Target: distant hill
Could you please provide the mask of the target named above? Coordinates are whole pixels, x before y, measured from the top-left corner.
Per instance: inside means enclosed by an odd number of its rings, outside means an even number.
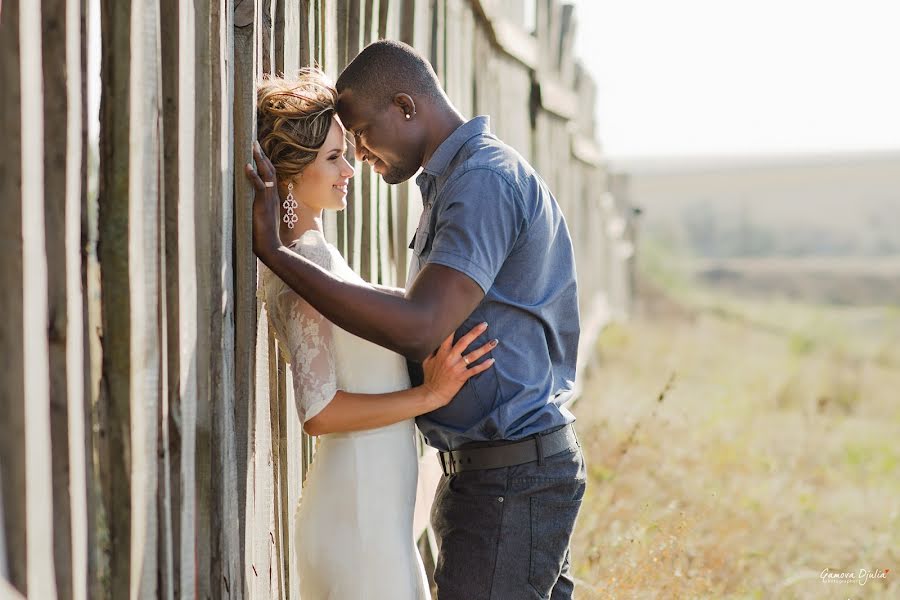
[[[900,154],[896,153],[863,153],[803,156],[670,159],[647,160],[615,163],[613,169],[627,176],[627,192],[632,203],[642,209],[641,234],[666,241],[702,257],[715,258],[783,256],[883,256],[900,255]]]

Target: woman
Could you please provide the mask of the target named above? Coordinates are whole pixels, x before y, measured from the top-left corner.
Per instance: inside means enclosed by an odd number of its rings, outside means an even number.
[[[466,368],[497,345],[495,340],[464,356],[460,355],[487,327],[482,323],[453,345],[451,335],[424,365],[425,383],[412,389],[403,357],[335,327],[263,266],[258,294],[266,304],[273,328],[289,357],[300,418],[307,433],[321,437],[295,518],[296,558],[303,599],[351,599],[418,600],[430,598],[423,567],[413,540],[412,525],[417,477],[414,417],[448,404],[466,380],[492,366],[493,360]],[[335,113],[336,92],[321,70],[303,69],[297,81],[269,78],[258,89],[259,150],[271,159],[278,182],[261,182],[266,187],[276,186],[283,205],[279,233],[282,243],[342,279],[363,283],[322,234],[322,211],[345,209],[348,182],[355,172],[346,159],[346,133]],[[249,164],[246,175],[259,186],[258,176]]]

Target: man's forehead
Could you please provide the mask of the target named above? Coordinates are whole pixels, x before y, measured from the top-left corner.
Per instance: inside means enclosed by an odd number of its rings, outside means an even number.
[[[349,129],[353,129],[366,120],[368,113],[368,107],[355,96],[350,88],[348,88],[339,93],[337,103],[337,111],[341,118],[345,126]]]

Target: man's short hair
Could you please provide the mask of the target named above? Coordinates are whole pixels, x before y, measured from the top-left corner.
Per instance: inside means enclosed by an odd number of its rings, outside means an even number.
[[[402,42],[391,40],[379,40],[368,45],[359,53],[341,73],[336,83],[336,88],[339,94],[346,89],[352,89],[355,97],[362,96],[381,106],[390,103],[396,93],[402,92],[437,99],[443,95],[439,80],[431,64],[412,47]]]

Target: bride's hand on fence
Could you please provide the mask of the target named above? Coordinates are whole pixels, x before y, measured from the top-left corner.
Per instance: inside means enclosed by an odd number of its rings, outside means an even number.
[[[453,345],[453,334],[447,337],[435,353],[423,361],[424,377],[423,389],[425,388],[429,403],[436,409],[449,403],[468,379],[490,368],[494,363],[493,357],[475,366],[476,361],[496,347],[500,341],[494,339],[467,354],[462,354],[472,342],[487,329],[487,323],[482,323],[472,328]]]
[[[258,142],[253,143],[253,156],[258,168],[255,171],[250,163],[245,166],[245,175],[255,189],[255,194],[252,210],[252,234],[253,252],[261,258],[267,252],[274,251],[280,246],[279,231],[279,209],[280,201],[275,170],[271,162],[262,150]]]

